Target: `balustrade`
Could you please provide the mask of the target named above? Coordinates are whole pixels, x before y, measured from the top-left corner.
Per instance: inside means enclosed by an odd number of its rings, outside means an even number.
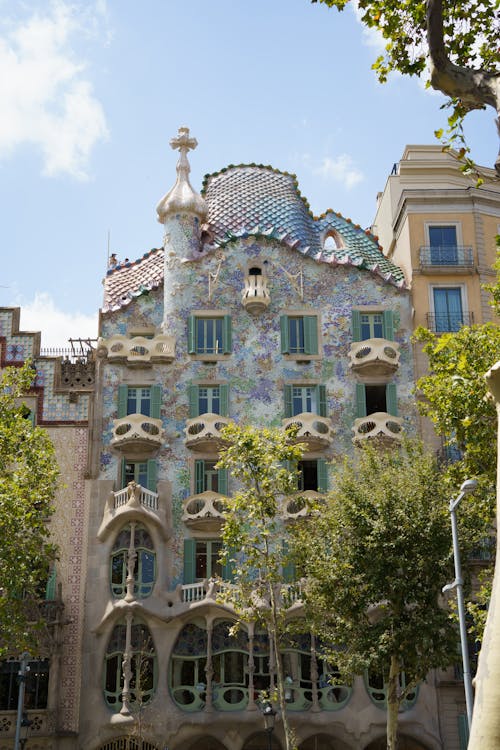
[[[387,340],[383,338],[374,338],[366,340],[352,343],[350,349],[349,355],[350,361],[350,367],[356,372],[372,376],[390,376],[398,369],[400,360],[399,343]]]

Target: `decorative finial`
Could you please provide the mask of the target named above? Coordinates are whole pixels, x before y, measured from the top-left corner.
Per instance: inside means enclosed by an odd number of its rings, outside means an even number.
[[[157,206],[158,221],[163,224],[167,216],[173,213],[192,213],[204,219],[207,211],[204,199],[192,189],[189,179],[190,166],[187,156],[188,151],[195,149],[198,144],[196,139],[190,136],[188,127],[179,127],[178,135],[170,140],[170,145],[172,149],[180,151],[180,156],[176,167],[177,177],[175,185],[160,201]]]

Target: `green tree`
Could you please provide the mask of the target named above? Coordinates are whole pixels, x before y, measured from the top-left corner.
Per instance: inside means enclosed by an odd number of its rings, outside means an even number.
[[[302,446],[290,444],[291,433],[275,430],[247,427],[227,426],[222,433],[230,446],[222,450],[218,467],[227,468],[242,488],[231,496],[225,511],[225,524],[222,531],[223,545],[223,561],[233,560],[234,567],[234,585],[228,591],[227,596],[234,606],[240,621],[252,620],[264,626],[269,632],[272,650],[276,658],[277,696],[282,716],[287,750],[291,750],[296,744],[288,721],[285,701],[283,667],[279,656],[281,640],[286,631],[284,602],[287,598],[287,586],[283,584],[283,569],[289,561],[287,545],[288,531],[281,518],[280,500],[297,492],[297,471],[293,469],[302,456]]]
[[[452,576],[450,523],[448,512],[448,498],[435,458],[425,453],[419,442],[408,442],[404,447],[384,450],[372,445],[358,451],[354,461],[347,462],[337,478],[336,487],[318,517],[298,531],[294,547],[306,578],[305,612],[314,632],[335,646],[331,656],[344,680],[368,670],[383,674],[387,692],[387,749],[395,750],[397,741],[398,711],[406,698],[433,668],[444,667],[456,661],[458,636],[455,626],[440,601],[440,589]]]
[[[40,428],[34,427],[29,419],[27,407],[22,403],[22,396],[31,389],[34,371],[27,363],[21,368],[5,368],[0,379],[0,631],[0,654],[32,651],[36,642],[36,620],[41,620],[37,609],[29,605],[39,600],[47,582],[50,565],[55,556],[55,548],[49,541],[48,521],[50,517],[58,473],[53,446],[46,432]]]
[[[468,150],[463,135],[462,122],[468,111],[491,106],[500,114],[500,49],[498,43],[500,22],[493,6],[498,4],[482,0],[425,0],[357,0],[363,24],[380,31],[386,42],[384,54],[379,56],[373,65],[380,81],[385,82],[390,71],[398,71],[403,74],[421,76],[428,68],[430,85],[448,97],[447,105],[453,110],[449,118],[450,129],[448,143],[461,143],[460,156],[466,158],[466,166],[473,166],[467,156]],[[342,11],[350,0],[318,0]],[[500,175],[500,156],[494,166]],[[437,131],[437,136],[441,137],[443,131]]]

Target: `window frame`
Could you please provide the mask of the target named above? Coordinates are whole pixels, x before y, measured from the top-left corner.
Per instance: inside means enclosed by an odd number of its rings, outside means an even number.
[[[307,413],[316,414],[323,417],[327,417],[327,408],[326,385],[308,382],[292,382],[284,385],[284,414],[286,419],[294,417],[301,413]],[[295,397],[294,394],[294,389],[310,389],[315,391],[310,401],[315,401],[316,410],[312,410],[302,409],[302,411],[295,411],[294,406]],[[301,395],[302,405],[307,401],[307,396]]]
[[[386,411],[384,412],[392,416],[397,417],[398,415],[397,402],[397,385],[393,382],[388,383],[356,383],[355,388],[355,412],[357,418],[364,418],[368,417],[366,403],[366,386],[370,387],[372,385],[385,386],[386,391],[385,395],[386,399]],[[377,412],[369,412],[371,414]]]
[[[161,386],[157,384],[142,386],[143,385],[121,384],[118,386],[117,407],[118,418],[124,418],[133,414],[142,412],[128,412],[129,394],[129,389],[141,389],[145,390],[149,389],[149,404],[150,402],[149,413],[143,415],[155,419],[160,419],[162,390]],[[137,399],[136,404],[137,407]]]
[[[467,285],[455,282],[446,284],[439,283],[429,284],[429,308],[434,318],[434,331],[439,334],[444,333],[453,333],[458,331],[460,327],[467,324],[466,318],[469,313],[467,301]],[[462,321],[458,328],[454,329],[451,326],[447,329],[441,329],[437,324],[437,315],[435,303],[435,291],[445,291],[448,290],[459,290],[460,294],[461,316]]]
[[[361,319],[362,315],[382,315],[382,338],[389,341],[394,341],[394,310],[390,308],[356,307],[351,310],[351,329],[353,342],[359,342],[371,339],[362,337],[362,323]],[[374,339],[379,337],[370,337]]]
[[[321,319],[319,314],[310,310],[306,310],[302,309],[298,310],[291,309],[283,312],[280,316],[280,331],[281,351],[282,355],[289,359],[301,361],[317,360],[322,358],[320,347],[321,335]],[[296,350],[296,347],[291,346],[290,320],[302,320],[302,330],[301,334],[303,338],[303,343],[302,350]]]
[[[212,382],[206,383],[192,384],[188,386],[189,418],[195,418],[200,416],[205,413],[214,413],[223,416],[228,416],[229,406],[229,386],[225,383],[217,383]],[[200,389],[213,389],[217,388],[219,392],[218,398],[219,402],[219,407],[218,411],[208,410],[202,411],[200,407]],[[214,396],[206,400],[210,402],[213,407]]]
[[[206,361],[217,361],[225,358],[232,353],[232,317],[228,311],[208,310],[195,310],[188,316],[187,325],[188,354],[195,359]],[[203,351],[199,344],[198,337],[198,320],[213,320],[216,324],[220,319],[221,323],[221,342],[220,350],[212,351]]]
[[[228,470],[220,468],[213,473],[217,473],[217,482],[218,488],[215,490],[207,486],[206,478],[207,474],[207,470],[206,463],[214,464],[218,463],[216,458],[202,458],[194,460],[194,490],[193,494],[197,495],[207,491],[212,491],[222,495],[227,495],[228,477]]]

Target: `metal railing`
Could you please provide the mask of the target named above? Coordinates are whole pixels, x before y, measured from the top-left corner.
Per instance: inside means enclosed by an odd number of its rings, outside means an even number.
[[[472,247],[466,246],[420,246],[420,267],[449,266],[464,268],[473,268],[473,252]]]
[[[435,333],[456,332],[464,325],[472,325],[474,321],[473,312],[463,311],[462,312],[452,313],[427,313],[427,327]]]

